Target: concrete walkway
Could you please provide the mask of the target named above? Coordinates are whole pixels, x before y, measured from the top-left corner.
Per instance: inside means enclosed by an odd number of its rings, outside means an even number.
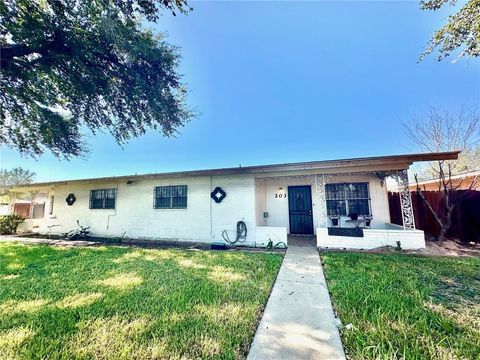
[[[335,324],[335,319],[318,252],[315,246],[292,242],[289,241],[289,247],[270,296],[265,311],[254,338],[247,360],[274,359],[278,360],[285,359],[346,359],[338,330]]]

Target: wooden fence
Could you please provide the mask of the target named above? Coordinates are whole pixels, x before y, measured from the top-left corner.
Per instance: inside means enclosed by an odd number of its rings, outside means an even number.
[[[446,236],[457,238],[465,242],[480,242],[480,191],[470,190],[458,190],[451,193],[451,200],[455,202],[455,207],[452,217],[452,225]],[[423,230],[427,233],[435,236],[439,234],[440,228],[430,211],[420,197],[416,192],[411,192],[416,228]],[[395,192],[389,192],[388,194],[391,222],[399,225],[403,224],[400,204],[399,193]],[[437,191],[424,191],[423,194],[435,210],[439,213],[444,205],[443,194]]]

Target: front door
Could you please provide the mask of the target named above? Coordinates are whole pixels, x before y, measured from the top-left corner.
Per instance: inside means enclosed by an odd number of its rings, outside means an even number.
[[[312,198],[310,186],[289,186],[288,188],[289,210],[290,234],[313,234]]]

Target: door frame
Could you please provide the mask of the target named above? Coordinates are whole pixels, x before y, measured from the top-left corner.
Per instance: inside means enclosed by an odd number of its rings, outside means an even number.
[[[313,214],[313,202],[312,185],[290,185],[287,187],[288,201],[288,206],[289,228],[289,235],[299,235],[299,236],[303,235],[307,236],[314,235],[315,233]],[[311,213],[310,217],[311,221],[311,229],[312,229],[311,233],[302,234],[298,234],[292,233],[292,220],[290,210],[290,195],[289,197],[290,188],[308,188],[308,189],[310,193],[310,209]]]

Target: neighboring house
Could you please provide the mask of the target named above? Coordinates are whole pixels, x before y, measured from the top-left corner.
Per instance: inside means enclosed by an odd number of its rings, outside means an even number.
[[[456,174],[451,176],[451,184],[448,186],[456,190],[475,190],[480,191],[480,170],[476,170],[478,171],[473,171]],[[418,184],[422,190],[427,191],[443,191],[443,186],[438,178],[432,179],[423,181],[419,181]],[[411,191],[417,191],[417,185],[415,182],[411,182],[409,186]],[[446,180],[449,181],[448,175]]]
[[[33,232],[58,234],[76,228],[78,223],[90,227],[92,235],[103,237],[115,237],[211,243],[224,241],[222,235],[225,230],[230,238],[235,238],[237,221],[244,221],[248,230],[244,245],[265,247],[271,238],[274,244],[280,241],[287,242],[287,235],[316,235],[317,246],[336,248],[371,248],[386,245],[395,246],[399,240],[403,248],[420,248],[425,246],[423,232],[415,229],[408,186],[407,170],[413,162],[457,159],[458,152],[401,155],[230,168],[49,182],[15,186],[10,189],[12,199],[11,210],[28,217],[19,227],[19,232]],[[396,177],[404,190],[401,198],[405,227],[391,224],[385,179],[388,175]]]

